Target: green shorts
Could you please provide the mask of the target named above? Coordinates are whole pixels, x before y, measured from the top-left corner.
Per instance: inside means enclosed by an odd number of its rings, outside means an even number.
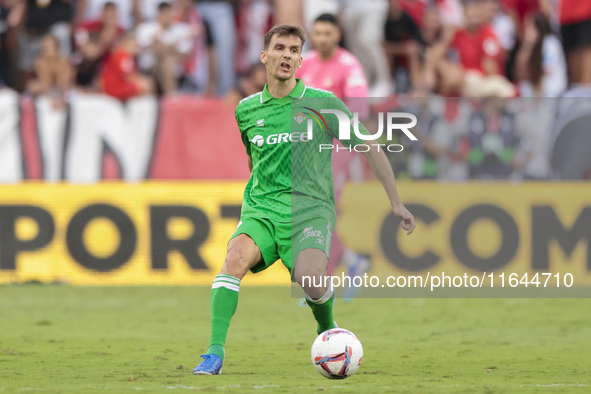
[[[245,234],[251,237],[262,253],[262,259],[250,271],[254,273],[261,272],[274,264],[280,258],[285,266],[289,270],[293,281],[293,269],[298,255],[302,250],[310,248],[321,249],[330,259],[330,246],[335,223],[325,218],[317,217],[295,223],[281,223],[261,218],[250,217],[241,219],[231,239],[241,234]]]

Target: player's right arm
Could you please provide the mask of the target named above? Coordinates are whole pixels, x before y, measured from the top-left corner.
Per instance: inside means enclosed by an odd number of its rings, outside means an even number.
[[[235,116],[238,127],[240,131],[242,140],[246,150],[248,167],[250,172],[252,172],[253,166],[253,162],[250,149],[250,143],[247,136],[245,131],[241,122],[240,109],[240,104],[236,107],[235,112]]]

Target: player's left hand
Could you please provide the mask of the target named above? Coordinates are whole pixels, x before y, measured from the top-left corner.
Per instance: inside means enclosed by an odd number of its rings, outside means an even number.
[[[398,217],[402,219],[401,225],[403,229],[407,231],[407,235],[409,235],[413,232],[416,227],[414,217],[401,203],[400,205],[393,208],[393,213]]]

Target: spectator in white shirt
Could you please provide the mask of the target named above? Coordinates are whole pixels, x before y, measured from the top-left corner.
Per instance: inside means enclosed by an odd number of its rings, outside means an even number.
[[[484,13],[485,23],[490,24],[502,47],[505,52],[505,57],[514,48],[516,37],[516,29],[515,24],[512,18],[502,11],[500,4],[500,0],[484,0],[484,5],[483,9]]]
[[[158,11],[158,6],[164,2],[168,3],[172,3],[172,0],[139,0],[138,9],[142,22],[154,21],[157,19]]]
[[[567,86],[567,71],[566,62],[562,46],[558,38],[553,34],[547,17],[542,14],[537,14],[527,19],[524,30],[523,43],[517,55],[516,68],[516,73],[520,83],[521,95],[527,97],[556,97],[562,94]]]
[[[194,34],[187,23],[174,21],[172,8],[169,3],[163,2],[158,7],[158,14],[157,21],[142,23],[137,29],[137,37],[141,50],[139,65],[141,69],[148,72],[154,76],[163,94],[171,93],[177,90],[183,63],[192,50]]]

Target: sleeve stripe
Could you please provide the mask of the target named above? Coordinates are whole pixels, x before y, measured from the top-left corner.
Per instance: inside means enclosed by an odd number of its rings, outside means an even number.
[[[251,95],[247,97],[246,97],[239,101],[239,103],[242,103],[256,96],[257,95],[261,95],[261,101],[262,99],[262,91],[260,92],[258,92]]]
[[[328,93],[334,95],[334,93],[327,90],[311,87],[309,88],[316,91],[318,91]]]

